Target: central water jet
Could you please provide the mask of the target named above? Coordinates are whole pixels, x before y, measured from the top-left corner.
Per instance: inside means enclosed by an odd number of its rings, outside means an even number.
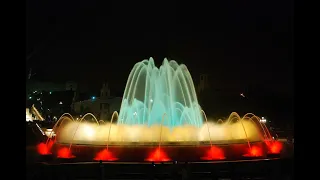
[[[184,64],[179,64],[174,60],[169,61],[165,58],[160,68],[156,67],[152,58],[136,63],[135,65],[130,73],[126,86],[121,106],[119,117],[118,124],[135,125],[145,125],[149,126],[156,125],[161,125],[169,127],[171,129],[178,126],[187,125],[191,125],[197,127],[201,127],[203,122],[201,111],[201,107],[199,106],[192,78],[187,68]],[[166,114],[168,120],[162,123],[162,118],[163,114]]]

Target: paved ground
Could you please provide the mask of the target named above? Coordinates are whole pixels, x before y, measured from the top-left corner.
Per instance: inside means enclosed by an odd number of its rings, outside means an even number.
[[[212,179],[223,178],[236,179],[234,178],[243,179],[247,178],[256,179],[292,179],[293,165],[293,159],[280,159],[268,160],[262,159],[264,160],[246,161],[234,161],[215,163],[201,163],[179,164],[167,163],[154,165],[150,163],[142,163],[138,164],[128,163],[101,163],[76,163],[55,165],[41,164],[35,164],[27,167],[27,178],[32,179],[108,179],[181,179],[182,174],[187,174],[185,175],[192,179]]]

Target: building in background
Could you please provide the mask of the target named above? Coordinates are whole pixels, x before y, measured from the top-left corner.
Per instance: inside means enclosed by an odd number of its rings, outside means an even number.
[[[36,108],[36,114],[41,114],[45,121],[54,121],[58,119],[63,113],[71,111],[71,106],[75,92],[78,88],[77,87],[77,83],[71,81],[64,83],[43,82],[39,81],[29,80],[28,79],[26,87],[27,91],[26,98],[26,108],[30,108],[32,114],[34,114]]]
[[[110,95],[110,89],[108,86],[108,84],[104,83],[100,91],[100,97],[98,97],[92,96],[91,98],[87,99],[81,100],[81,98],[74,98],[74,102],[72,104],[72,109],[76,114],[83,115],[86,113],[91,113],[95,115],[98,120],[106,120],[104,121],[110,120],[111,117],[113,112],[115,111],[119,112],[122,100],[122,98],[120,97],[115,97]],[[76,94],[75,97],[77,96]]]

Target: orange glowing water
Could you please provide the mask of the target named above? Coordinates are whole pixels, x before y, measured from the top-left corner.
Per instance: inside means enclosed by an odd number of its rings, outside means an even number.
[[[220,160],[225,159],[224,151],[220,148],[215,146],[212,146],[206,153],[204,157],[201,157],[202,160]]]
[[[279,154],[281,152],[282,148],[282,143],[278,141],[273,141],[275,142],[270,143],[268,147],[269,147],[269,153],[274,154]]]
[[[37,150],[40,155],[47,155],[52,154],[51,151],[51,149],[54,143],[54,141],[50,140],[47,144],[45,143],[41,143],[37,145]]]
[[[114,161],[118,159],[119,158],[114,157],[112,153],[106,149],[103,149],[103,150],[97,153],[94,159],[95,160],[110,161]]]
[[[70,149],[66,147],[64,147],[58,150],[58,156],[56,157],[66,159],[75,158],[74,154],[73,156]]]
[[[158,147],[155,151],[151,152],[151,153],[147,159],[145,159],[146,161],[159,162],[169,161],[171,160],[163,150],[159,148]]]
[[[263,151],[260,147],[256,146],[251,146],[251,148],[249,148],[249,152],[243,156],[247,157],[259,157],[263,156]]]

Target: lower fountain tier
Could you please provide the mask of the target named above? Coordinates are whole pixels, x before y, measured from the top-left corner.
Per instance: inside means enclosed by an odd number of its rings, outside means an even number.
[[[78,141],[76,140],[72,142],[72,145],[78,145],[97,146],[104,146],[108,144],[108,145],[113,146],[156,146],[160,144],[158,143],[160,142],[144,142],[140,141],[130,142],[125,142],[117,141],[119,142],[111,141],[109,143],[106,141]],[[165,141],[160,143],[163,146],[186,146],[205,145],[210,145],[210,141],[173,141],[167,142]],[[242,144],[247,143],[249,142],[245,139],[238,139],[234,140],[226,140],[212,141],[211,143],[214,145],[221,145],[238,144]],[[68,145],[71,143],[68,141],[57,141],[58,144],[63,144]],[[262,142],[260,141],[248,141],[251,143],[258,142]]]

